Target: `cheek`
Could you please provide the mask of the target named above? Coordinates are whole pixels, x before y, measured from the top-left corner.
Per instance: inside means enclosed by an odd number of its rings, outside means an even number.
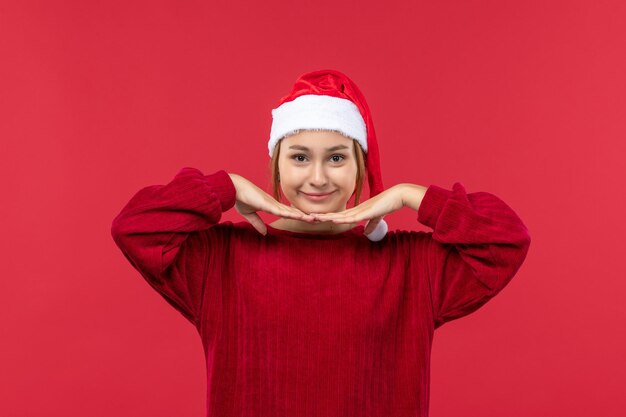
[[[283,191],[286,195],[293,195],[297,194],[297,190],[300,186],[298,182],[291,176],[287,177],[284,181],[281,174],[281,179],[280,183],[279,183]]]
[[[341,183],[343,187],[351,190],[355,188],[356,186],[356,176],[358,171],[357,170],[355,166],[354,169],[349,169],[344,172],[342,176],[342,180]]]
[[[286,169],[283,171],[281,171],[281,182],[285,188],[290,187],[299,187],[307,180],[307,176],[305,170],[291,169]]]

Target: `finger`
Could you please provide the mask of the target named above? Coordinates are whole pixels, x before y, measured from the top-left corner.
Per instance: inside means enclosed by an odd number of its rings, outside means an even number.
[[[276,202],[275,202],[268,207],[264,207],[263,210],[264,211],[277,216],[287,218],[299,219],[303,217],[303,213],[299,213],[295,211],[292,207]]]
[[[330,216],[335,215],[353,215],[363,211],[368,210],[371,206],[371,204],[366,204],[369,202],[365,202],[354,207],[337,212],[315,213],[317,215],[326,215]]]
[[[322,218],[330,218],[339,216],[344,214],[344,212],[328,212],[324,213],[309,213],[313,216]]]
[[[267,229],[265,224],[263,221],[257,213],[251,213],[243,215],[252,225],[259,233],[265,236],[267,233]]]
[[[357,223],[361,221],[363,216],[347,216],[341,215],[335,217],[335,216],[327,218],[322,218],[323,221],[330,221],[334,223],[340,224],[347,223]]]
[[[325,221],[349,222],[360,221],[368,217],[366,216],[367,210],[359,210],[349,213],[345,212],[333,213],[324,213],[316,214],[315,217]]]
[[[368,202],[365,202],[356,206],[345,210],[340,213],[352,214],[352,213],[361,211],[368,208],[372,204],[368,204]]]
[[[315,220],[314,216],[313,216],[310,214],[308,214],[295,207],[289,207],[292,209],[297,213],[301,215],[302,219],[310,222]]]
[[[339,222],[346,219],[348,217],[343,214],[335,213],[331,214],[317,214],[313,216],[319,221],[325,222],[330,221],[335,222]]]
[[[290,206],[286,206],[291,210],[292,210],[297,213],[304,215],[306,215],[308,214],[302,211],[296,207]]]
[[[314,217],[309,214],[303,212],[295,207],[289,206],[279,203],[279,208],[283,210],[281,215],[281,213],[277,214],[283,217],[295,218],[296,219],[308,221],[314,221]]]
[[[338,212],[315,213],[311,213],[311,214],[323,216],[326,215],[326,216],[339,215],[339,214],[346,215],[354,214],[364,209],[365,208],[361,205],[358,206]]]
[[[284,210],[280,212],[276,215],[287,218],[300,220],[305,221],[314,221],[315,219],[314,217],[308,214],[302,212],[291,210]]]

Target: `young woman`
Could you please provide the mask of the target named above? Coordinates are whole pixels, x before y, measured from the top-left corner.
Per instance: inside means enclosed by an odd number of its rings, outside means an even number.
[[[184,167],[168,184],[148,186],[137,192],[112,222],[112,236],[124,255],[153,288],[197,328],[207,357],[207,416],[428,416],[430,353],[435,328],[475,311],[502,290],[516,273],[526,257],[530,242],[529,232],[515,212],[499,198],[487,192],[468,193],[459,182],[450,190],[434,185],[427,187],[403,182],[384,190],[379,168],[376,138],[369,110],[361,92],[345,74],[335,70],[320,70],[302,74],[277,108],[272,110],[273,122],[268,146],[271,159],[273,196],[239,175],[222,170],[206,175],[196,168]],[[415,210],[418,220],[434,232],[388,231],[383,216],[404,207]],[[221,214],[234,206],[246,221],[220,223]],[[370,198],[360,203],[363,178],[368,177]],[[257,215],[262,211],[279,217],[268,225]]]

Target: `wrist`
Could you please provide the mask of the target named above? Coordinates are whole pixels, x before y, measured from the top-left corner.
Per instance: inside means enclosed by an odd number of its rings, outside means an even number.
[[[416,211],[419,209],[422,200],[427,190],[427,187],[415,184],[408,183],[400,184],[401,188],[401,195],[402,203],[403,207],[408,207]]]
[[[235,188],[235,190],[238,190],[240,182],[240,176],[236,174],[232,173],[227,173],[229,176]]]

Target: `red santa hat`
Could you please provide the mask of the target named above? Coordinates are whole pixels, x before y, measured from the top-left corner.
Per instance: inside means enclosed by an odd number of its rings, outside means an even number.
[[[369,108],[361,91],[351,79],[339,71],[331,69],[323,69],[305,73],[299,76],[292,88],[291,92],[280,100],[278,107],[272,110],[272,123],[268,147],[270,158],[279,141],[288,134],[298,129],[321,129],[336,130],[358,142],[365,154],[365,162],[371,198],[383,191],[377,140]],[[367,237],[373,241],[381,240],[389,230],[387,224],[382,218],[376,227]]]

